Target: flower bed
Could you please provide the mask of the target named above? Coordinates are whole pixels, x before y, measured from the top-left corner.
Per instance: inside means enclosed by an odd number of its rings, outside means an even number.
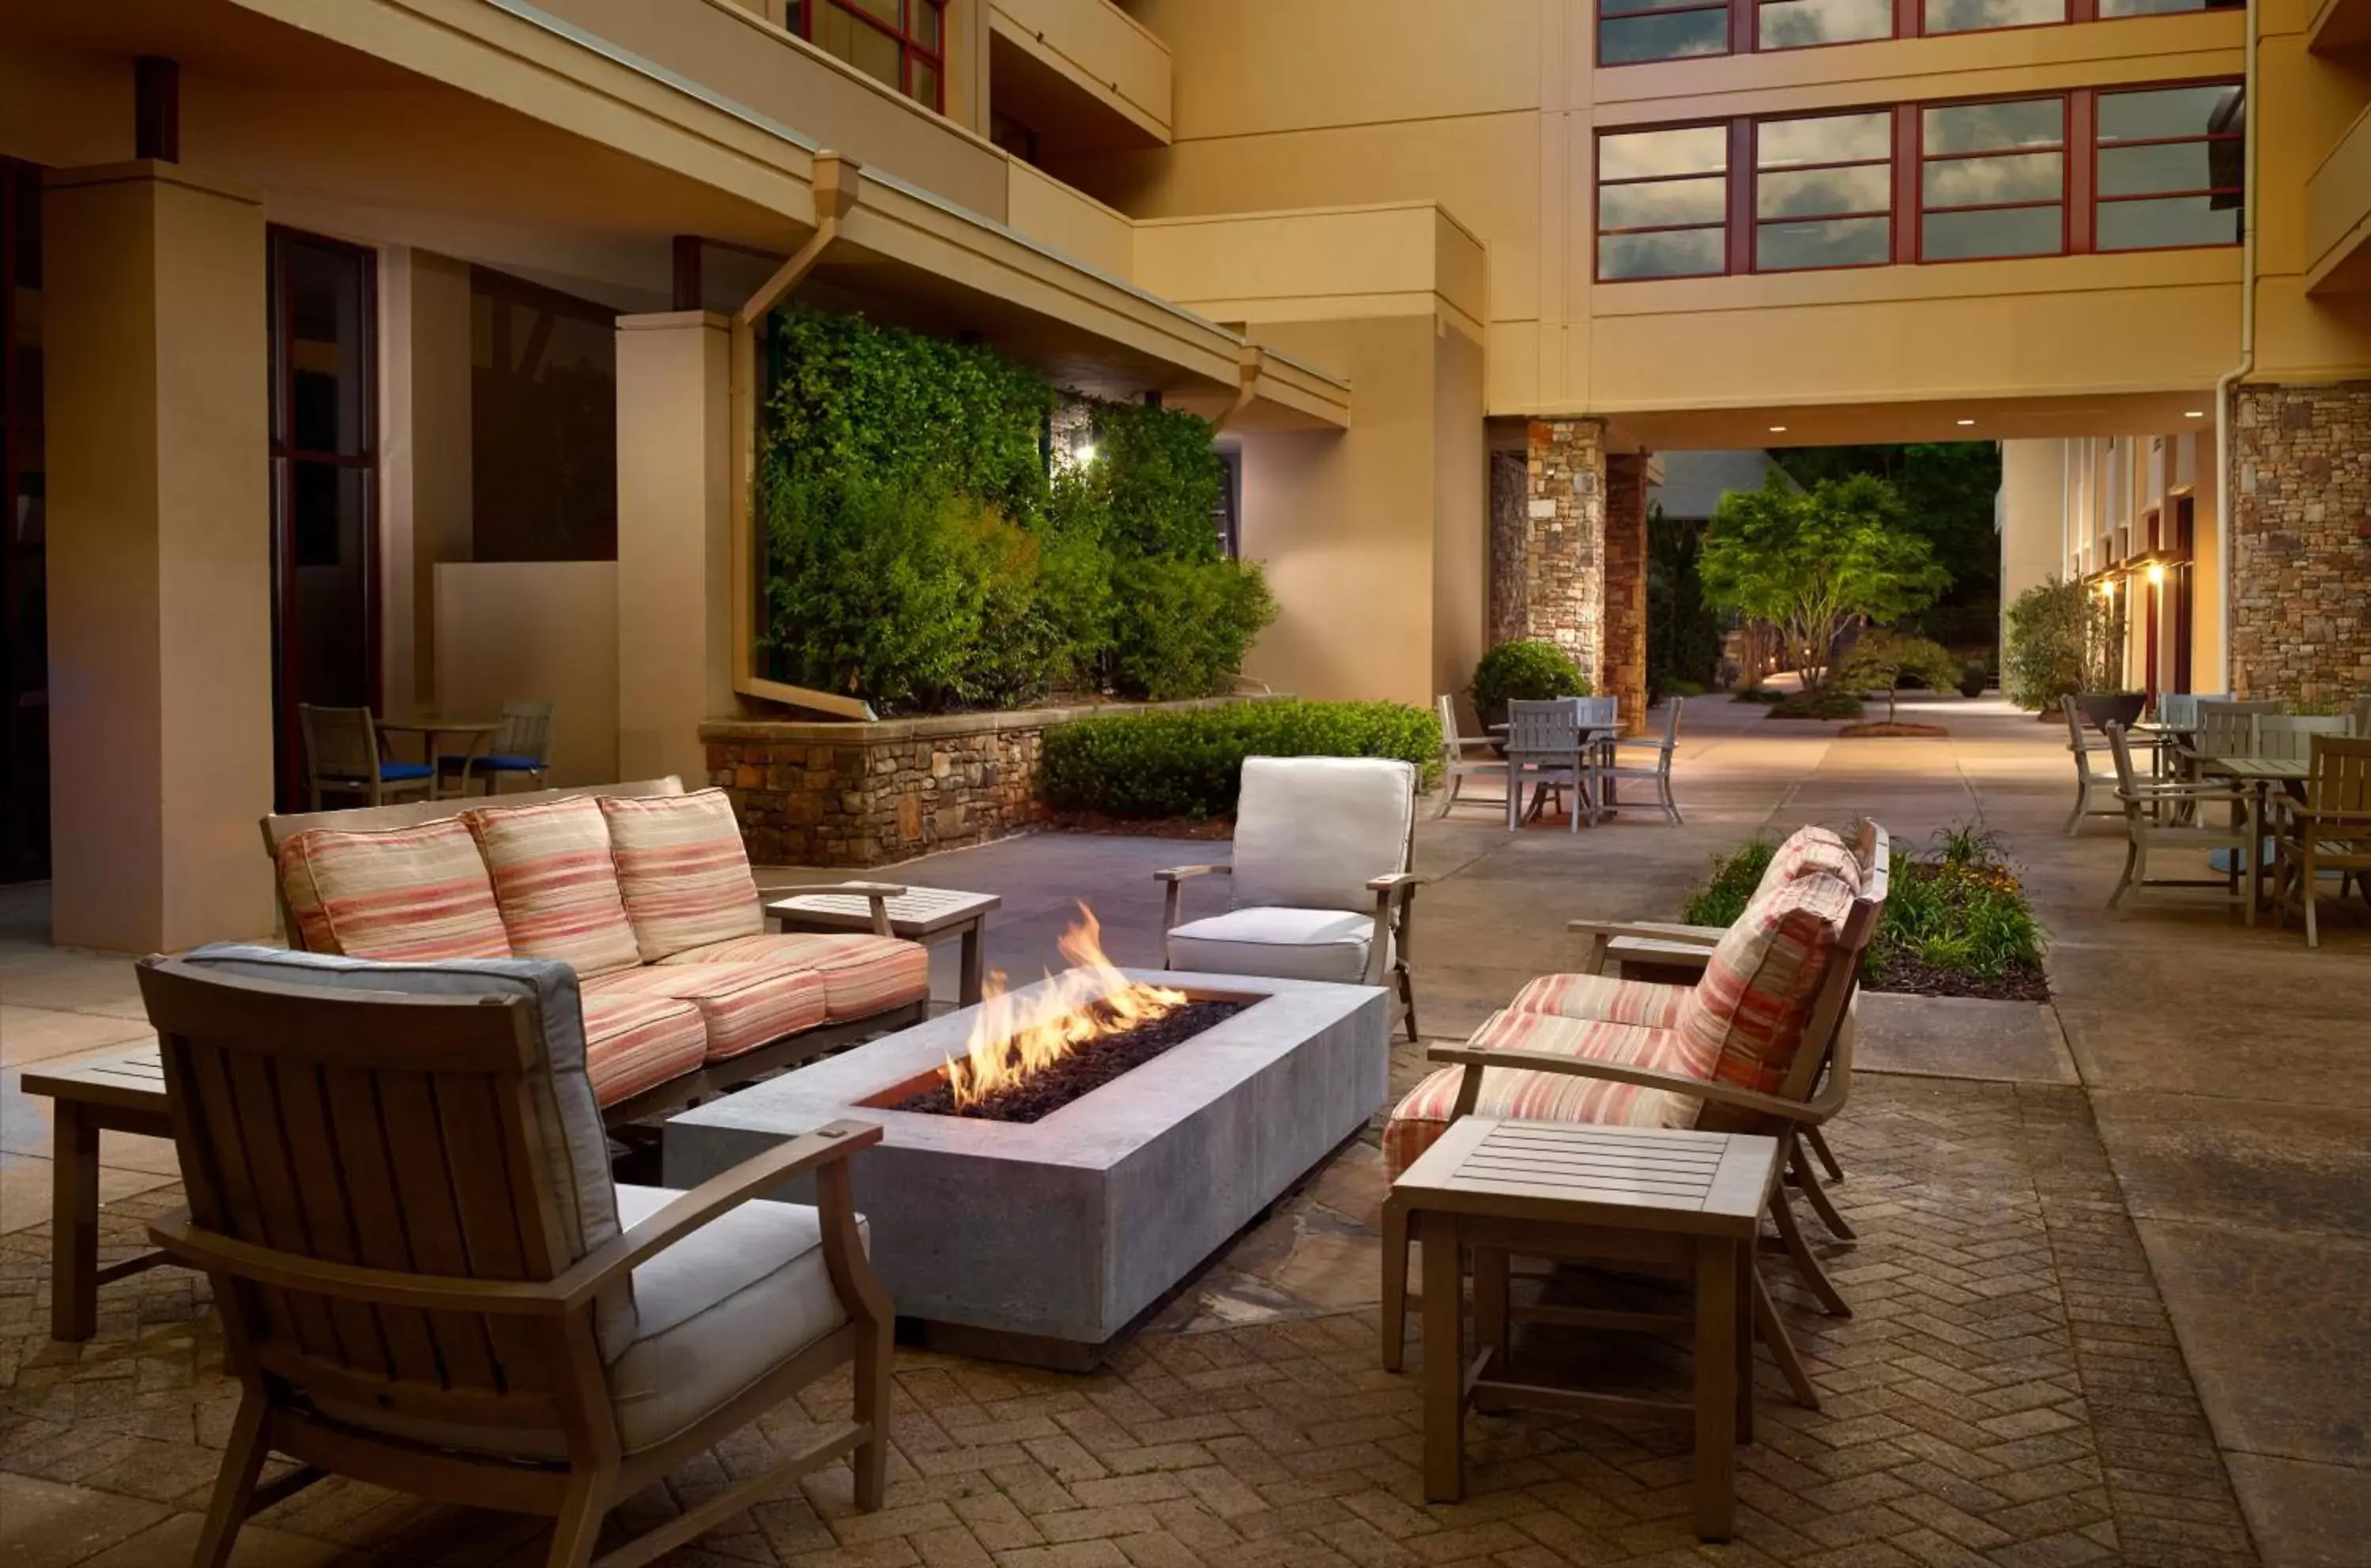
[[[1895,847],[1886,909],[1864,962],[1864,982],[1870,989],[1932,996],[2046,1001],[2050,994],[2042,963],[2044,940],[2017,874],[1994,835],[1978,826],[1954,826],[1939,832],[1926,849],[1915,853]],[[1740,916],[1776,848],[1769,840],[1754,840],[1726,859],[1688,904],[1683,918],[1693,924],[1729,925]]]

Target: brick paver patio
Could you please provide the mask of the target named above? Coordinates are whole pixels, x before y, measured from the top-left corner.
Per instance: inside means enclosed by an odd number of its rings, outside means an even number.
[[[2126,1211],[2133,1181],[2094,1120],[2096,1058],[2116,1036],[2084,1003],[2062,1007],[2086,1082],[1969,1066],[1966,1078],[1867,1073],[1832,1137],[1850,1176],[1834,1193],[1862,1239],[1830,1261],[1857,1315],[1822,1318],[1778,1260],[1766,1267],[1827,1408],[1801,1411],[1764,1364],[1757,1444],[1741,1454],[1739,1539],[1718,1549],[1694,1542],[1681,1432],[1544,1414],[1475,1418],[1471,1499],[1452,1507],[1421,1502],[1416,1379],[1381,1372],[1375,1349],[1382,1171],[1371,1128],[1178,1297],[1105,1370],[1086,1378],[909,1353],[899,1359],[890,1506],[857,1515],[839,1469],[666,1560],[672,1563],[1113,1565],[1692,1563],[1865,1565],[2252,1564],[2269,1504],[2241,1516],[2226,1417],[2203,1402],[2151,1267],[2155,1247]],[[80,1347],[48,1341],[45,1200],[46,1161],[8,1142],[9,1223],[0,1226],[0,1560],[26,1568],[185,1562],[234,1400],[197,1277],[164,1269],[102,1290],[99,1334]],[[1459,1032],[1519,974],[1552,967],[1563,945],[1545,913],[1646,913],[1671,908],[1710,852],[1767,824],[1833,816],[1872,789],[1808,771],[1787,748],[1823,744],[1816,728],[1804,740],[1716,738],[1700,757],[1689,829],[1502,836],[1488,823],[1426,829],[1426,858],[1452,877],[1426,893],[1418,977],[1428,1032]],[[265,1567],[536,1562],[542,1548],[534,1520],[448,1509],[331,1481],[262,1516],[237,1561]],[[1176,847],[1071,839],[974,853],[1039,857],[1096,897],[1122,960],[1144,960],[1141,870]],[[55,1052],[75,1018],[102,1033],[121,1022],[121,986],[34,958],[0,976],[16,992],[0,1023]],[[1998,799],[2044,899],[2090,900],[2100,845],[2056,846],[2038,824],[2064,790],[2039,765]],[[1682,1378],[1686,1355],[1651,1342],[1552,1336],[1525,1348],[1606,1383]],[[691,1503],[800,1421],[836,1415],[827,1389],[631,1505],[630,1515]],[[111,1169],[103,1240],[127,1250],[178,1191],[137,1147]],[[1927,775],[1903,781],[1899,832],[1970,813],[1972,785]],[[1060,901],[1009,898],[1002,960],[1031,963]],[[2060,934],[2076,974],[2096,974],[2113,940],[2066,915]],[[2333,974],[2361,973],[2360,930],[2340,936]],[[999,861],[934,864],[951,886]],[[1417,1051],[1399,1049],[1397,1087],[1422,1070]],[[27,1103],[0,1103],[21,1137]]]

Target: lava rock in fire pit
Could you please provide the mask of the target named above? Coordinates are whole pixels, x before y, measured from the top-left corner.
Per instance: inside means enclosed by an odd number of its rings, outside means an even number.
[[[956,1107],[952,1088],[944,1081],[892,1107],[899,1111],[1013,1123],[1032,1123],[1240,1012],[1247,1003],[1220,1000],[1196,1000],[1100,1040],[965,1108]]]

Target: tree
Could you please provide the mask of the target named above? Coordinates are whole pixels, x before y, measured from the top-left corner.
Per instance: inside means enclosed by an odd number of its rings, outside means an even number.
[[[1928,542],[1906,526],[1903,503],[1892,485],[1865,473],[1821,482],[1808,492],[1794,492],[1775,472],[1757,491],[1731,491],[1721,499],[1704,544],[1698,566],[1708,593],[1719,606],[1771,625],[1779,638],[1782,662],[1799,673],[1806,691],[1818,690],[1825,681],[1835,639],[1857,620],[1891,620],[1926,607],[1949,581]]]
[[[1905,675],[1915,676],[1931,689],[1946,690],[1959,678],[1960,664],[1945,648],[1930,640],[1879,628],[1864,631],[1837,670],[1834,685],[1845,690],[1855,693],[1883,689],[1888,704],[1885,722],[1891,724],[1895,719],[1896,688]]]

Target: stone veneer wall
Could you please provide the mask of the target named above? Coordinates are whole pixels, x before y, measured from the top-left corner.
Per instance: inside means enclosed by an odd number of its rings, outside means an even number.
[[[2237,390],[2231,637],[2235,689],[2239,695],[2330,700],[2371,691],[2371,382],[2313,386],[2243,386]]]
[[[1524,636],[1526,535],[1528,527],[1529,487],[1527,456],[1521,451],[1493,451],[1489,455],[1489,514],[1487,592],[1488,639],[1491,646]]]
[[[1603,553],[1603,605],[1598,690],[1617,698],[1624,731],[1634,734],[1643,730],[1648,699],[1647,674],[1648,555],[1647,502],[1648,457],[1644,454],[1608,454],[1606,459]]]
[[[1168,704],[1105,704],[864,722],[791,722],[711,721],[700,727],[711,784],[724,789],[735,810],[750,858],[755,864],[861,868],[885,865],[936,851],[982,844],[1028,829],[1045,820],[1035,791],[1046,729],[1080,718],[1143,710],[1217,706],[1242,699],[1225,698]]]
[[[1595,420],[1532,421],[1528,427],[1527,459],[1528,495],[1522,556],[1524,576],[1521,636],[1550,641],[1568,651],[1593,683],[1600,678],[1605,531],[1603,426]]]

